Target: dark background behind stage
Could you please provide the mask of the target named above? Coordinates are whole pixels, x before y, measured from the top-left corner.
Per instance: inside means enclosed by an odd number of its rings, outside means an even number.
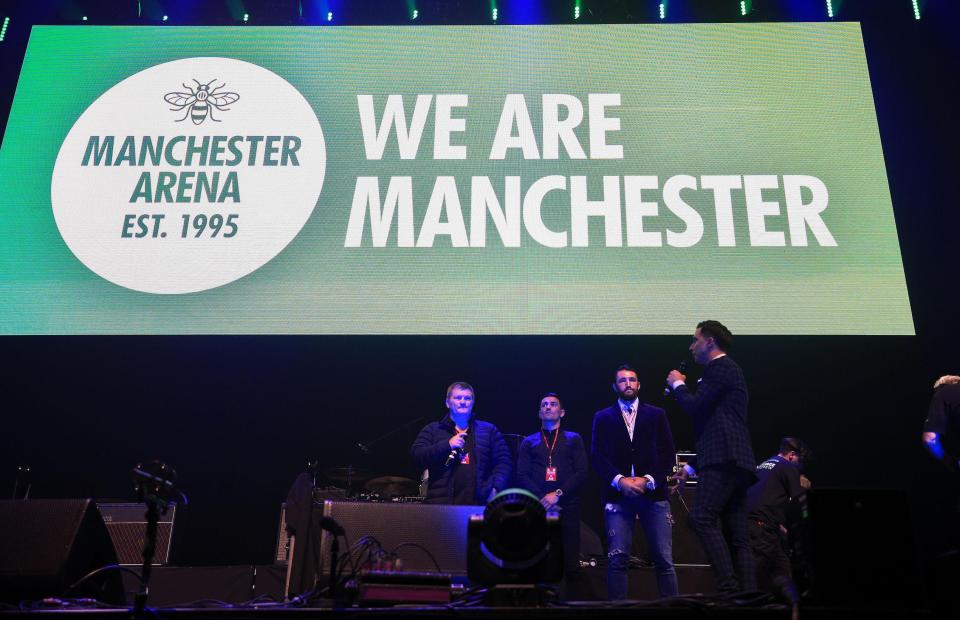
[[[311,458],[326,466],[350,464],[370,468],[375,475],[417,476],[407,452],[419,424],[373,446],[368,456],[355,447],[419,416],[441,417],[446,384],[462,378],[477,386],[477,414],[509,433],[529,434],[537,429],[537,404],[543,391],[559,391],[567,411],[566,426],[589,438],[592,413],[612,401],[612,370],[624,360],[639,368],[645,401],[667,407],[678,448],[693,448],[693,436],[686,416],[661,396],[663,377],[685,357],[690,336],[648,337],[625,333],[602,337],[128,337],[5,337],[0,340],[3,396],[0,459],[0,495],[8,496],[18,463],[32,466],[32,497],[131,498],[130,467],[142,459],[162,458],[177,468],[191,504],[178,512],[173,545],[173,563],[191,565],[270,562],[274,550],[279,508],[293,479]],[[960,336],[956,327],[957,208],[957,71],[956,14],[949,2],[925,2],[923,19],[914,21],[909,0],[845,1],[839,19],[863,19],[864,36],[917,336],[909,337],[746,336],[738,338],[732,354],[744,369],[751,391],[750,424],[758,460],[774,452],[780,435],[793,434],[805,438],[817,453],[809,475],[818,486],[907,489],[922,553],[930,555],[960,528],[948,520],[948,498],[957,494],[958,482],[925,456],[919,437],[934,378],[960,371]],[[5,124],[30,23],[66,23],[56,16],[31,14],[28,3],[16,3],[7,40],[0,45],[0,111]],[[752,19],[823,20],[822,2],[754,2]],[[488,2],[461,2],[425,15],[422,23],[488,23]],[[584,12],[583,22],[654,21],[631,3],[611,2]],[[734,21],[740,17],[695,12],[696,2],[672,2],[672,21]],[[599,480],[590,480],[584,518],[596,528],[600,520]],[[343,23],[399,23],[392,12],[368,10]],[[571,17],[547,11],[526,22],[516,11],[514,23],[567,23]],[[105,13],[98,23],[140,23]],[[623,274],[624,299],[631,295],[631,274]],[[501,21],[510,22],[510,3],[502,3]],[[470,295],[451,282],[450,295]]]

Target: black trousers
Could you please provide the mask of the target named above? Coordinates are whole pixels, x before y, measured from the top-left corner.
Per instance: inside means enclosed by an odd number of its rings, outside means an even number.
[[[750,535],[750,542],[756,562],[756,568],[759,580],[764,581],[760,585],[766,589],[774,579],[780,577],[791,577],[791,564],[784,548],[782,536],[770,525],[761,525],[757,520],[748,520],[748,527]]]
[[[575,504],[563,508],[560,512],[560,518],[564,560],[564,582],[561,597],[567,600],[582,600],[586,594],[582,583],[580,565],[580,513],[579,506]]]
[[[719,591],[724,594],[756,590],[756,572],[747,529],[746,490],[751,482],[750,473],[735,467],[704,468],[700,473],[695,504],[689,518],[689,523],[696,533],[712,567]]]

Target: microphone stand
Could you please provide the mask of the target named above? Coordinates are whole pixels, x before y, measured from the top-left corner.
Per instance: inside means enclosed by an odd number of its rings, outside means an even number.
[[[134,617],[141,617],[144,612],[148,595],[148,586],[151,576],[153,558],[155,554],[159,516],[156,498],[146,498],[147,508],[146,516],[147,524],[144,547],[142,553],[143,560],[140,589],[135,596],[133,613]]]
[[[355,445],[363,452],[367,454],[371,452],[370,448],[385,439],[411,426],[428,420],[429,418],[424,415],[413,420],[405,422],[383,434],[367,442],[360,442]]]
[[[144,546],[142,553],[143,561],[140,587],[134,598],[133,618],[140,618],[144,616],[149,592],[149,585],[156,548],[158,523],[160,514],[166,513],[170,505],[178,503],[186,505],[188,501],[186,495],[175,486],[176,472],[165,463],[154,461],[145,465],[139,464],[132,469],[131,476],[134,482],[138,501],[146,504],[147,508],[146,516],[147,524]]]

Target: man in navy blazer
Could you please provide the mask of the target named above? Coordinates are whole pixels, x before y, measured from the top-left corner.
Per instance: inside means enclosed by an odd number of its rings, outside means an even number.
[[[634,523],[639,519],[648,541],[648,548],[655,566],[659,592],[662,597],[678,595],[678,588],[672,553],[672,518],[668,501],[667,480],[675,460],[675,448],[670,427],[663,409],[640,402],[638,397],[640,386],[636,371],[627,364],[616,370],[613,388],[618,395],[617,403],[596,413],[593,422],[591,456],[594,467],[604,483],[603,491],[604,515],[608,546],[607,595],[612,600],[627,599],[627,578]]]
[[[692,418],[696,440],[699,481],[695,504],[688,521],[697,533],[708,559],[712,565],[718,588],[724,594],[757,590],[755,567],[747,530],[746,491],[756,480],[755,470],[756,464],[746,423],[748,398],[747,388],[741,369],[726,353],[732,344],[732,333],[718,321],[707,320],[698,324],[690,349],[695,362],[705,367],[696,391],[692,393],[685,384],[686,377],[675,369],[668,374],[667,383],[676,401]],[[685,480],[690,471],[686,470],[677,473],[677,479]]]

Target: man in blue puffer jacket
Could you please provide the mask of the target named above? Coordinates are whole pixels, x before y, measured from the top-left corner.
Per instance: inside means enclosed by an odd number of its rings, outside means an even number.
[[[449,412],[440,421],[430,423],[421,430],[411,448],[411,457],[419,468],[429,469],[426,502],[435,504],[480,505],[487,503],[496,493],[506,487],[511,473],[511,455],[502,434],[493,424],[475,419],[472,414],[475,401],[475,390],[466,382],[455,382],[448,387],[445,403]]]

